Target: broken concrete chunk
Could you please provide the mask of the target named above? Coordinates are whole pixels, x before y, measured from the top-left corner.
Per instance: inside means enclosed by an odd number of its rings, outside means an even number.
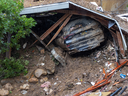
[[[0,96],[5,96],[9,95],[9,91],[4,89],[0,89]]]
[[[38,79],[34,77],[32,78],[30,78],[29,81],[31,83],[37,83],[38,81]]]
[[[23,90],[28,90],[30,85],[28,84],[22,84],[24,85],[20,86],[20,89]]]
[[[47,73],[45,69],[36,69],[35,71],[35,75],[38,79],[41,75],[47,75]]]
[[[55,47],[54,50],[53,48],[51,52],[54,57],[63,65],[61,66],[65,66],[66,64],[66,62],[63,55],[62,56],[62,52],[59,48]]]
[[[4,88],[10,91],[14,90],[13,89],[13,87],[10,83],[6,83],[8,84],[4,85]]]

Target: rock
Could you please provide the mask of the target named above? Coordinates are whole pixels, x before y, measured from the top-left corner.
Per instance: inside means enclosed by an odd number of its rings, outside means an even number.
[[[13,87],[10,83],[6,83],[8,84],[4,85],[4,88],[10,91],[14,90],[13,89]]]
[[[41,83],[41,87],[44,87],[42,88],[47,87],[47,88],[51,87],[51,82],[48,81],[46,82],[42,84]]]
[[[45,77],[41,79],[40,80],[41,83],[48,81],[48,79],[49,78]]]
[[[45,87],[43,90],[46,92],[48,92],[49,88],[48,90],[48,87]]]
[[[34,70],[29,70],[27,74],[28,75],[23,76],[23,79],[27,80],[30,79],[31,75],[32,76],[34,72]]]
[[[38,79],[41,75],[47,75],[47,74],[46,70],[42,69],[36,69],[35,71],[35,75]]]
[[[29,84],[25,84],[22,86],[20,86],[20,89],[23,90],[28,90],[30,85]]]
[[[53,68],[49,70],[48,68],[47,70],[48,75],[49,74],[53,74],[55,71],[55,67],[53,67]]]
[[[21,94],[25,95],[23,94],[27,94],[27,91],[26,90],[22,90],[21,93]]]
[[[2,80],[1,81],[1,85],[6,85],[4,84],[11,83],[11,84],[16,82],[15,81],[14,79],[4,79]]]
[[[47,88],[49,87],[45,87],[43,90],[45,91],[47,95],[52,93],[53,91],[54,90]]]
[[[29,82],[32,83],[37,83],[38,81],[38,79],[34,77],[33,77],[29,79]]]
[[[48,96],[50,94],[54,91],[51,89],[49,89],[46,87],[43,89]]]
[[[0,96],[7,96],[9,93],[9,91],[4,89],[0,89]]]

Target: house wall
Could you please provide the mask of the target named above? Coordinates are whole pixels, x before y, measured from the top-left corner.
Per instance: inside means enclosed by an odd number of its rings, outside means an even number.
[[[101,0],[87,0],[85,1],[92,2],[96,2],[100,7],[101,5]]]
[[[128,6],[127,5],[128,5],[128,0],[103,0],[101,1],[102,7],[105,11],[119,11],[119,10],[128,10]],[[118,8],[119,6],[120,8]],[[126,1],[126,2],[125,1]],[[124,2],[125,2],[125,3]],[[123,4],[124,3],[124,4]],[[122,6],[121,6],[122,5]],[[121,6],[121,7],[120,7]]]

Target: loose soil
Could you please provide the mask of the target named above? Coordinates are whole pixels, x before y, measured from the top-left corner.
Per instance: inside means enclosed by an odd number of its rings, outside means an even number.
[[[47,75],[48,79],[51,83],[51,89],[53,89],[53,92],[49,95],[47,96],[73,96],[74,94],[84,90],[91,86],[91,82],[95,82],[94,83],[99,79],[102,79],[102,70],[104,67],[107,72],[108,68],[105,65],[106,62],[115,62],[114,52],[113,48],[112,50],[108,50],[111,49],[107,47],[110,45],[113,46],[111,42],[112,41],[106,41],[108,42],[98,48],[97,48],[88,52],[85,52],[77,54],[71,56],[69,55],[64,55],[68,57],[66,57],[67,64],[64,68],[61,64],[55,66],[55,70],[54,74],[50,75]],[[35,84],[33,83],[29,83],[30,85],[30,89],[29,89],[27,94],[23,95],[21,93],[20,86],[26,83],[28,83],[28,79],[25,79],[24,76],[20,76],[18,77],[17,77],[9,79],[14,89],[11,94],[8,95],[11,96],[46,96],[45,91],[44,93],[43,88],[40,87],[42,83],[39,82]],[[44,60],[41,62],[44,62],[46,66],[47,65],[52,65],[56,63],[49,60],[52,59],[51,53],[45,51],[45,54],[40,54],[36,47],[32,47],[32,48],[26,51],[22,51],[22,56],[24,56],[24,58],[30,61],[28,68],[28,71],[31,72],[38,68],[43,68],[40,66],[36,66],[39,64],[40,60],[41,57],[42,59],[45,55],[46,56]],[[111,83],[108,85],[107,85],[104,91],[115,90],[119,87],[121,86],[122,87],[127,86],[128,82],[126,81],[116,86],[112,86],[112,84],[120,79],[121,79],[120,76],[121,73],[126,75],[128,73],[127,66],[123,67],[125,68],[121,68],[121,70],[116,72],[113,77],[112,76]],[[128,93],[128,88],[124,93],[124,94]],[[39,80],[44,77],[46,76],[41,76],[41,78],[39,78]],[[79,85],[77,85],[78,82],[82,83]],[[35,76],[33,75],[35,74],[31,74],[31,77]],[[100,53],[102,54],[98,55],[100,51]],[[84,95],[82,96],[86,96],[88,95]],[[54,47],[56,46],[51,46]]]

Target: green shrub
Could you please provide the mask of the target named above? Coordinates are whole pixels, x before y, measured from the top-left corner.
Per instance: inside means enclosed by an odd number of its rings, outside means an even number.
[[[0,65],[0,78],[8,78],[12,77],[19,76],[21,72],[22,73],[27,74],[27,68],[26,70],[25,66],[28,65],[29,61],[20,59],[16,59],[11,57],[10,59],[7,58],[3,60],[0,60],[1,64]]]
[[[32,28],[36,23],[34,19],[32,18],[27,18],[25,15],[21,16],[20,15],[21,9],[22,11],[24,7],[23,4],[23,0],[0,0],[0,53],[3,53],[7,51],[7,49],[8,51],[7,46],[13,47],[11,48],[16,48],[18,50],[20,48],[20,44],[18,44],[20,39],[21,38],[25,38],[25,36],[30,34],[31,32],[30,28]],[[12,34],[11,35],[11,43],[7,43],[7,38],[6,38],[8,33]]]

